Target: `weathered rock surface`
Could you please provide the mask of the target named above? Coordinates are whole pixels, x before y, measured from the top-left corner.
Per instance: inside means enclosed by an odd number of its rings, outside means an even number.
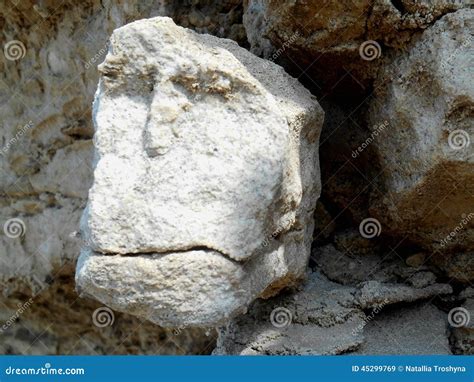
[[[356,352],[356,354],[372,355],[374,354],[397,355],[417,355],[452,354],[447,335],[446,316],[447,315],[431,304],[425,302],[421,302],[412,306],[385,309],[364,327],[364,334],[365,340],[361,346]]]
[[[258,300],[252,305],[247,314],[236,319],[221,329],[214,354],[314,354],[327,355],[354,352],[365,354],[450,354],[446,329],[446,315],[432,305],[422,302],[409,308],[400,308],[396,303],[422,300],[452,293],[452,289],[449,285],[437,284],[427,288],[415,288],[400,283],[396,284],[381,283],[376,281],[367,281],[356,286],[344,286],[329,280],[318,272],[313,272],[302,291],[292,294],[283,295],[266,301]],[[398,342],[396,347],[387,345],[387,335],[391,335],[391,342]],[[411,319],[420,322],[410,324]],[[389,308],[391,313],[383,313]],[[396,328],[399,333],[392,333]]]
[[[294,294],[274,298],[267,301],[257,300],[246,315],[241,316],[221,330],[214,354],[278,354],[282,355],[309,354],[339,354],[355,348],[363,341],[359,328],[364,326],[364,313],[352,305],[354,289],[334,283],[317,273],[313,273],[302,291]]]
[[[427,0],[417,1],[405,0],[401,1],[375,0],[327,2],[323,3],[315,0],[303,2],[284,2],[273,0],[247,0],[244,4],[245,10],[243,20],[253,52],[273,60],[285,58],[288,65],[296,64],[296,70],[306,73],[313,83],[326,85],[328,89],[336,85],[340,91],[347,91],[352,86],[363,92],[359,85],[365,86],[375,77],[377,65],[381,62],[375,59],[382,54],[382,47],[399,48],[406,44],[417,31],[424,29],[444,14],[469,5],[467,1],[454,2],[447,0],[431,1]]]
[[[27,286],[23,292],[13,292],[8,298],[0,295],[0,354],[53,355],[150,354],[209,354],[213,349],[216,335],[212,330],[207,336],[200,330],[183,328],[172,330],[161,328],[151,323],[126,314],[115,312],[93,301],[77,297],[71,272],[66,270],[50,284],[37,285],[41,290],[30,291]]]
[[[463,101],[461,91],[469,86],[461,68],[471,68],[469,48],[473,41],[463,39],[472,27],[471,17],[440,18],[466,4],[449,0],[423,1],[327,2],[284,2],[247,0],[245,22],[253,51],[283,65],[317,94],[337,93],[341,98],[322,97],[327,121],[320,140],[324,204],[316,211],[315,251],[313,255],[318,269],[333,282],[320,278],[313,290],[296,305],[288,295],[284,300],[296,321],[285,330],[270,324],[272,308],[281,307],[280,297],[267,303],[258,300],[247,314],[256,321],[248,325],[245,315],[228,326],[236,335],[220,337],[229,353],[268,354],[336,354],[354,351],[365,354],[396,352],[444,352],[446,335],[439,313],[425,298],[443,309],[445,321],[452,306],[465,308],[473,318],[472,292],[433,298],[437,293],[448,293],[450,286],[437,284],[437,274],[457,287],[474,279],[472,246],[463,246],[472,235],[472,211],[460,211],[459,194],[471,192],[472,148],[472,93]],[[76,233],[92,179],[92,139],[91,106],[99,75],[96,68],[108,51],[108,39],[113,30],[135,20],[163,15],[171,16],[178,25],[236,41],[247,47],[240,0],[200,1],[73,0],[8,0],[1,3],[0,16],[2,39],[0,58],[0,326],[0,354],[163,354],[210,353],[215,336],[206,337],[199,330],[162,330],[149,322],[116,312],[113,327],[98,328],[91,320],[97,302],[77,297],[70,279],[82,241]],[[199,283],[203,305],[209,320],[218,319],[207,298],[213,299],[213,287],[220,293],[229,293],[228,310],[245,302],[246,291],[235,289],[267,282],[250,276],[256,269],[275,269],[270,279],[287,273],[287,256],[281,253],[278,261],[268,254],[265,265],[259,256],[244,265],[205,247],[191,249],[196,261],[183,268],[175,258],[192,253],[136,254],[133,258],[95,254],[84,255],[85,262],[121,289],[125,298],[144,314],[153,314],[140,296],[143,287],[129,276],[142,275],[149,299],[161,299],[164,312],[176,296],[152,293],[163,264],[171,270],[163,284],[168,286],[176,276],[186,287],[182,307],[183,314],[191,314],[193,307],[187,302],[193,287],[189,281],[201,271],[216,270],[218,264],[231,273],[216,273],[210,284]],[[442,156],[441,163],[458,196],[448,195],[438,207],[441,213],[429,213],[424,221],[419,221],[423,234],[415,239],[429,250],[400,248],[418,231],[410,213],[424,213],[429,202],[409,203],[410,212],[396,199],[393,205],[391,186],[381,168],[377,147],[387,131],[412,124],[418,126],[406,142],[412,142],[412,152],[392,153],[393,159],[413,158],[416,153],[427,159],[424,135],[432,136],[432,123],[444,113],[445,96],[461,99],[459,108],[446,115],[443,130],[461,129],[469,132],[470,144],[466,162],[460,149]],[[382,111],[387,98],[395,125],[387,125],[374,114],[367,130],[365,103],[353,93],[370,95],[372,81],[382,67],[377,98],[369,97],[366,101]],[[448,325],[451,350],[457,354],[473,354],[472,320],[459,328]],[[357,230],[358,223],[370,215],[367,207],[376,208],[380,220],[389,205],[389,211],[379,240],[363,238]],[[112,302],[115,296],[106,294],[110,284],[88,281],[90,289]],[[422,191],[430,195],[447,188],[447,182],[426,183]],[[267,233],[263,252],[280,240],[281,228]],[[18,236],[3,225],[12,218],[20,218],[23,224]],[[267,298],[291,280],[283,278],[263,294]],[[442,170],[420,175],[420,180],[441,179]],[[439,238],[436,224],[446,216],[448,224]],[[372,42],[371,50],[360,50],[366,40],[377,40],[382,54]],[[429,242],[433,232],[439,241],[436,254]],[[388,298],[395,306],[370,306]],[[425,112],[427,129],[419,129],[421,116]],[[372,61],[361,58],[361,52],[375,54]],[[390,244],[385,233],[391,233],[395,242]],[[398,60],[407,62],[393,72]],[[328,290],[337,295],[329,303]],[[432,64],[439,53],[439,68]],[[353,221],[357,225],[340,234]],[[413,45],[420,48],[420,54],[414,54]],[[416,87],[424,98],[419,103]],[[403,180],[410,189],[415,182]],[[437,335],[431,343],[429,331]],[[301,256],[301,270],[307,259]],[[462,142],[463,134],[452,142]],[[422,70],[415,68],[420,60]],[[204,256],[209,262],[199,262]]]
[[[36,1],[28,0],[16,1],[6,0],[0,6],[0,25],[2,32],[0,59],[0,288],[5,297],[21,292],[24,299],[45,282],[50,282],[66,272],[72,277],[75,263],[80,251],[81,241],[76,234],[92,180],[92,159],[93,153],[91,107],[99,76],[97,66],[105,57],[109,37],[113,30],[134,20],[161,15],[169,15],[183,25],[204,32],[231,38],[246,46],[246,37],[241,18],[243,9],[240,1],[231,0],[223,2],[203,1],[186,3],[174,1],[145,2],[133,0]],[[59,308],[51,303],[56,298],[52,292],[42,304],[45,311],[59,313],[62,320],[75,319],[76,311],[87,310],[92,302],[85,299],[76,300],[73,311],[70,303],[65,303]],[[133,340],[135,349],[122,347],[118,352],[160,352],[179,353],[178,347],[160,339],[161,334],[153,337],[153,346],[136,339],[144,334],[138,334]],[[1,352],[20,353],[30,337],[22,335],[25,331],[15,325],[1,340]],[[80,337],[60,333],[65,323],[54,323],[55,338],[48,353],[67,351],[73,340],[78,341]],[[31,333],[40,333],[49,324],[47,315],[36,309],[30,309],[27,320]],[[96,336],[93,347],[82,347],[79,353],[106,353],[113,348],[105,336]],[[12,218],[21,220],[24,231],[16,237],[7,237],[4,224]],[[177,342],[185,352],[199,352],[198,348]],[[2,302],[9,306],[16,306],[16,299],[6,297]],[[10,315],[0,303],[2,320]],[[78,297],[71,292],[71,303]],[[141,332],[151,332],[151,326]],[[77,333],[82,333],[79,323]]]
[[[449,252],[468,250],[474,245],[474,160],[473,131],[474,89],[473,78],[470,69],[472,65],[472,32],[474,28],[474,10],[464,9],[445,16],[425,31],[418,41],[411,46],[407,53],[396,57],[383,70],[377,80],[375,98],[370,113],[370,127],[387,120],[389,126],[375,143],[383,172],[381,189],[385,191],[385,195],[372,198],[371,212],[382,224],[384,232],[410,239],[428,249]]]
[[[88,204],[83,221],[83,232],[87,245],[78,264],[77,281],[80,290],[119,310],[139,315],[165,326],[212,326],[242,312],[256,296],[273,294],[283,287],[292,285],[304,276],[312,239],[313,213],[320,190],[317,145],[323,118],[322,110],[308,91],[276,65],[256,57],[233,42],[195,33],[176,26],[170,18],[155,18],[132,23],[115,31],[111,39],[111,49],[101,67],[102,76],[95,103],[96,147],[97,162]]]

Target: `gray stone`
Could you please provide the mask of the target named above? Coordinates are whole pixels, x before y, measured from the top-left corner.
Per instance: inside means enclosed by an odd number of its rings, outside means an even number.
[[[445,355],[451,353],[446,333],[446,315],[430,303],[420,303],[415,306],[384,310],[365,326],[364,331],[364,335],[365,339],[361,347],[357,350],[356,354],[373,355],[429,355],[438,354]]]
[[[406,344],[403,354],[420,354],[420,349],[425,346],[427,354],[431,352],[445,354],[449,351],[445,329],[445,317],[441,311],[422,302],[415,308],[400,308],[395,304],[423,300],[442,294],[452,293],[452,288],[448,285],[438,284],[419,289],[400,284],[392,284],[369,281],[356,286],[344,286],[331,281],[318,272],[313,272],[302,290],[291,294],[284,294],[269,300],[257,300],[249,309],[247,314],[235,319],[220,330],[215,354],[312,354],[325,355],[346,353],[355,351],[370,354],[398,353],[391,347],[383,346],[383,336],[389,335],[379,329],[379,319],[383,327],[386,321],[389,333],[399,327],[404,329],[392,335],[402,348]],[[419,313],[422,321],[411,325],[407,322]],[[391,314],[384,314],[388,308]],[[422,330],[418,336],[416,330]],[[428,350],[427,345],[433,346]],[[433,320],[425,324],[426,320]]]

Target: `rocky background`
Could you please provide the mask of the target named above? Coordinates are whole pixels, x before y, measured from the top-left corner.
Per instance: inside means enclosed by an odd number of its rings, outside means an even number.
[[[394,1],[382,0],[282,2],[269,0],[227,1],[25,1],[5,0],[0,11],[2,53],[0,57],[0,222],[3,227],[0,238],[0,352],[7,354],[210,354],[338,354],[352,352],[363,354],[473,354],[474,274],[474,116],[473,54],[474,12],[467,1]],[[97,65],[104,60],[112,30],[133,21],[156,16],[170,16],[178,25],[233,40],[256,55],[281,65],[316,96],[326,115],[319,146],[322,192],[314,215],[315,229],[307,281],[267,300],[256,300],[247,314],[218,329],[163,329],[145,320],[111,310],[94,301],[76,295],[73,270],[82,244],[78,224],[92,183],[93,137],[91,106],[99,76]]]

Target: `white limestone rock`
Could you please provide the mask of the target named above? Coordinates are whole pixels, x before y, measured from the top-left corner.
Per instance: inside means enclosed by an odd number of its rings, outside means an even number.
[[[318,155],[318,140],[324,114],[312,95],[278,66],[258,58],[231,41],[198,34],[176,26],[171,19],[158,17],[132,23],[115,31],[111,38],[111,47],[101,70],[102,75],[94,106],[96,165],[88,206],[83,216],[82,229],[87,245],[79,262],[76,278],[79,290],[121,310],[146,317],[164,326],[207,326],[216,324],[243,310],[256,296],[271,294],[303,277],[309,253],[313,225],[312,216],[320,190]],[[181,269],[178,282],[170,273],[172,269]],[[115,257],[100,256],[112,253]]]

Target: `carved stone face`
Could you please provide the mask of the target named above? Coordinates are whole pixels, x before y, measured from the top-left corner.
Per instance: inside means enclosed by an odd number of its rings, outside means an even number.
[[[79,262],[77,278],[80,290],[118,309],[147,317],[163,325],[213,325],[244,309],[250,301],[280,279],[294,280],[301,276],[308,256],[306,225],[319,193],[319,175],[317,171],[317,140],[323,113],[308,92],[277,67],[253,56],[230,41],[199,35],[176,26],[166,17],[132,23],[113,32],[111,49],[101,69],[102,75],[94,106],[96,157],[97,161],[87,209],[83,217],[83,232],[88,243]]]

